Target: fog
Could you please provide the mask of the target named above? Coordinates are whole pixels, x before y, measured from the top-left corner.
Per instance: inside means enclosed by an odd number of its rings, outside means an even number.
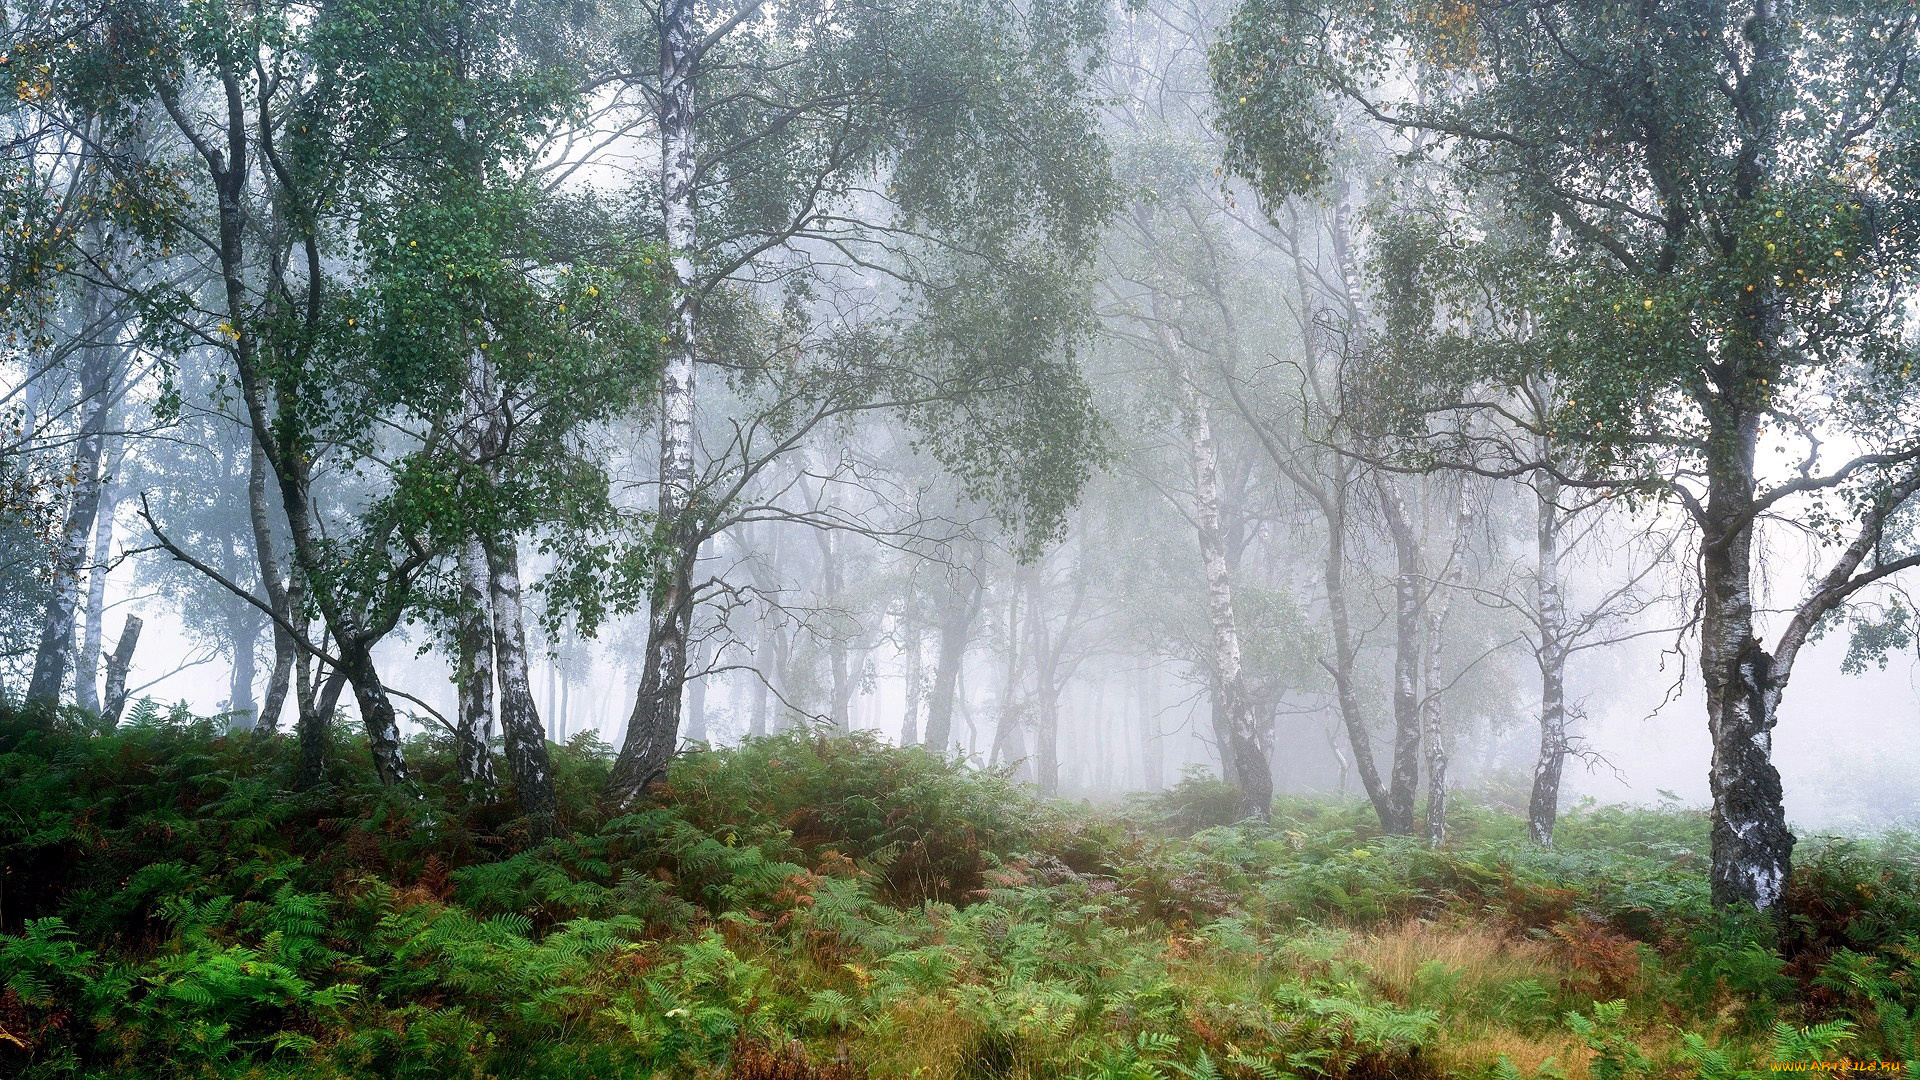
[[[1810,266],[1760,273],[1686,231],[1739,200],[1703,186],[1682,214],[1660,164],[1604,169],[1621,148],[1567,134],[1579,110],[1498,113],[1499,139],[1459,118],[1512,105],[1416,49],[1305,96],[1298,42],[1215,2],[1125,5],[767,6],[681,13],[694,37],[659,37],[660,21],[505,15],[439,98],[388,100],[302,51],[325,29],[371,73],[415,61],[311,12],[270,45],[309,127],[219,106],[219,56],[186,56],[150,93],[51,110],[24,93],[11,114],[20,174],[94,199],[91,175],[112,175],[117,209],[70,220],[19,193],[20,214],[61,239],[45,253],[11,250],[14,331],[4,355],[12,585],[4,693],[93,710],[177,704],[237,729],[364,731],[383,781],[406,783],[405,740],[458,740],[473,769],[503,752],[519,787],[539,784],[549,742],[594,738],[617,758],[609,798],[628,800],[660,779],[672,756],[796,729],[862,731],[1010,773],[1059,798],[1109,801],[1205,774],[1229,780],[1261,817],[1275,796],[1336,793],[1373,803],[1387,829],[1444,835],[1446,794],[1529,814],[1550,838],[1554,810],[1593,803],[1713,807],[1711,776],[1783,786],[1785,820],[1802,833],[1920,827],[1920,674],[1900,571],[1914,558],[1913,284],[1899,228],[1845,207],[1905,207],[1885,176],[1751,218]],[[97,685],[127,616],[144,620],[119,707]],[[1778,138],[1801,149],[1827,145],[1804,108]],[[1745,885],[1765,904],[1773,855],[1754,849]],[[315,140],[288,166],[258,132]],[[1690,184],[1727,172],[1703,135]],[[1812,184],[1784,150],[1775,185]],[[208,154],[229,135],[254,157]]]

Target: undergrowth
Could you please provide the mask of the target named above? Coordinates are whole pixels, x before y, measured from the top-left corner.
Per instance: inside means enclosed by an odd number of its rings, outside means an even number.
[[[555,750],[562,830],[541,844],[500,804],[472,802],[454,780],[450,747],[426,738],[408,747],[422,783],[409,794],[379,789],[362,752],[339,742],[326,785],[295,794],[290,740],[221,732],[215,723],[144,707],[116,732],[0,721],[0,1075],[31,1077],[721,1078],[740,1080],[1079,1078],[1090,1080],[1310,1077],[1629,1078],[1762,1076],[1772,1060],[1914,1060],[1920,1023],[1920,846],[1906,836],[1806,843],[1781,925],[1714,911],[1705,889],[1706,819],[1685,810],[1580,809],[1565,818],[1554,852],[1525,845],[1523,821],[1468,802],[1445,849],[1376,833],[1360,805],[1283,797],[1269,826],[1232,823],[1234,800],[1205,778],[1105,811],[1040,803],[1003,776],[869,738],[791,734],[681,757],[652,804],[611,818],[597,808],[608,748],[584,737]]]

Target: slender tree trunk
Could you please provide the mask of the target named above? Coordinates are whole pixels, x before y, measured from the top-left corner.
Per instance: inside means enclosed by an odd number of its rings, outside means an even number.
[[[281,621],[304,627],[304,616],[292,602],[274,548],[268,505],[268,474],[266,457],[258,437],[252,437],[249,451],[248,505],[259,577],[270,608],[276,616],[270,623],[274,651],[272,668],[256,729],[273,733],[277,728],[292,679],[294,664],[300,660],[297,643]]]
[[[1536,530],[1537,570],[1536,595],[1538,646],[1537,659],[1541,675],[1540,746],[1535,766],[1528,815],[1530,839],[1541,846],[1551,848],[1557,819],[1561,781],[1567,749],[1565,691],[1565,668],[1567,660],[1567,631],[1559,552],[1560,515],[1558,482],[1547,476],[1538,481]]]
[[[1026,617],[1030,630],[1032,662],[1035,679],[1035,706],[1034,713],[1035,761],[1037,784],[1042,795],[1051,796],[1058,793],[1060,786],[1059,738],[1060,721],[1058,671],[1060,659],[1057,653],[1059,643],[1051,634],[1047,621],[1041,574],[1033,573],[1027,579],[1028,600]]]
[[[1400,491],[1389,479],[1376,477],[1379,499],[1395,551],[1395,651],[1393,669],[1394,749],[1388,802],[1392,816],[1382,821],[1383,830],[1391,834],[1412,833],[1418,776],[1421,735],[1419,680],[1420,673],[1421,571],[1418,543]]]
[[[1211,424],[1184,344],[1176,338],[1164,302],[1156,292],[1154,299],[1156,333],[1169,358],[1175,361],[1189,468],[1194,488],[1194,519],[1204,575],[1212,649],[1213,703],[1223,768],[1230,768],[1241,793],[1241,809],[1245,816],[1266,820],[1272,812],[1272,779],[1265,753],[1259,746],[1243,681],[1240,637],[1235,614],[1234,592],[1221,530],[1218,465]]]
[[[497,785],[491,757],[494,710],[495,653],[491,606],[492,573],[485,543],[469,538],[460,549],[458,564],[460,583],[456,633],[456,672],[458,707],[455,728],[456,770],[461,782],[487,792]]]
[[[964,663],[970,632],[983,604],[985,588],[984,578],[971,577],[962,587],[950,591],[950,602],[943,614],[939,629],[938,650],[934,680],[928,706],[925,746],[944,755],[953,745],[952,722],[961,667]]]
[[[848,633],[836,618],[829,629],[827,644],[831,684],[829,714],[835,729],[842,732],[850,731],[850,707],[853,690],[850,668]],[[840,554],[835,532],[829,529],[817,532],[821,558],[821,592],[826,604],[836,605],[840,604],[843,585],[840,569]]]
[[[254,728],[258,721],[257,707],[253,694],[256,666],[255,652],[260,631],[256,610],[250,607],[235,612],[228,618],[233,654],[229,696],[230,730],[245,730]]]
[[[1447,833],[1447,771],[1449,762],[1441,704],[1441,684],[1448,617],[1462,577],[1466,545],[1470,534],[1472,517],[1466,494],[1463,490],[1448,566],[1438,594],[1428,602],[1422,683],[1421,712],[1428,778],[1428,799],[1426,811],[1427,838],[1433,847],[1444,845]]]
[[[910,611],[903,613],[903,651],[905,655],[905,704],[901,735],[901,746],[915,746],[919,740],[919,715],[924,694],[922,642],[919,624]]]
[[[1026,772],[1024,739],[1019,730],[1025,725],[1017,699],[1020,669],[1019,617],[1022,571],[1017,573],[1007,596],[1007,607],[1004,623],[1004,667],[999,695],[995,733],[988,755],[989,764],[998,764],[1004,761],[1020,761],[1020,772]]]
[[[1140,710],[1143,742],[1142,762],[1144,786],[1151,792],[1165,789],[1165,749],[1160,724],[1160,710],[1154,669],[1143,667],[1140,672],[1137,698]]]
[[[616,806],[630,804],[664,775],[678,736],[692,609],[692,574],[702,539],[692,502],[696,324],[699,285],[695,271],[695,90],[698,62],[694,0],[666,0],[662,5],[658,74],[660,78],[661,190],[664,231],[676,292],[669,337],[662,359],[657,525],[669,554],[664,578],[653,594],[642,678],[624,742],[609,777],[607,796]]]
[[[742,525],[741,547],[748,553],[747,568],[759,602],[758,641],[753,654],[754,666],[744,674],[751,679],[752,701],[748,735],[754,738],[766,737],[770,732],[773,683],[785,675],[785,652],[777,623],[781,616],[773,601],[779,584],[772,570],[778,563],[780,549],[778,531],[769,538],[764,552],[756,553],[752,544],[753,534],[748,532],[750,526]]]
[[[772,675],[771,671],[752,673],[752,700],[749,729],[749,737],[762,738],[768,734],[768,724],[771,695],[768,680]],[[773,656],[774,648],[770,626],[763,622],[760,633],[761,647],[758,654],[769,659]]]
[[[683,742],[691,746],[706,746],[710,740],[706,720],[707,676],[699,675],[690,679],[687,694],[686,722],[684,728]],[[704,669],[709,661],[702,655],[692,666]]]
[[[71,467],[76,480],[61,532],[56,589],[43,614],[42,633],[25,699],[31,704],[53,705],[58,701],[67,676],[73,650],[80,575],[87,562],[102,487],[101,466],[109,409],[111,381],[117,347],[93,344],[85,349],[79,389],[82,400],[81,422]],[[97,332],[101,317],[99,300],[89,302],[86,333]]]
[[[85,621],[82,643],[75,661],[76,702],[83,709],[97,713],[101,706],[99,682],[101,661],[105,644],[106,589],[114,526],[114,515],[118,500],[112,488],[103,485],[95,520],[88,580]]]
[[[528,820],[535,840],[553,835],[557,805],[545,734],[531,688],[521,597],[516,543],[510,538],[501,538],[486,546],[500,702],[500,713],[505,755],[520,807]]]

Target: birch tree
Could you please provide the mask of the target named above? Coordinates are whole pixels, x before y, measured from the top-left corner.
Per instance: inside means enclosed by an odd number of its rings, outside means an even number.
[[[1449,181],[1529,222],[1548,239],[1528,248],[1534,271],[1512,276],[1510,308],[1536,321],[1537,349],[1514,359],[1554,376],[1568,391],[1543,429],[1561,440],[1565,462],[1513,461],[1515,470],[1554,473],[1560,484],[1620,490],[1674,505],[1699,542],[1699,659],[1713,750],[1713,898],[1774,908],[1787,885],[1794,843],[1770,749],[1782,695],[1808,636],[1858,595],[1917,562],[1904,527],[1920,475],[1905,315],[1918,242],[1913,171],[1879,167],[1914,152],[1916,102],[1909,73],[1916,27],[1910,10],[1852,0],[1787,4],[1750,0],[1654,7],[1616,2],[1482,6],[1439,20],[1418,4],[1250,2],[1216,55],[1215,83],[1236,164],[1275,202],[1325,182],[1336,100],[1384,130],[1424,132]],[[1768,602],[1757,593],[1761,536],[1797,532],[1815,567],[1796,594]]]

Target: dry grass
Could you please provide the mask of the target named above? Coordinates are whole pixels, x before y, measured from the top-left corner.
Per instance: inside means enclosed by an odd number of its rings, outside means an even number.
[[[1511,1061],[1526,1076],[1535,1076],[1541,1066],[1550,1060],[1570,1080],[1588,1080],[1590,1052],[1578,1039],[1562,1031],[1537,1036],[1499,1025],[1488,1027],[1446,1031],[1431,1052],[1443,1075],[1478,1075],[1503,1057]]]
[[[970,1071],[980,1036],[978,1027],[956,1013],[951,1005],[935,995],[906,999],[893,1007],[880,1029],[854,1046],[854,1057],[875,1080],[899,1077],[920,1080],[956,1080]]]
[[[1342,959],[1361,965],[1395,1001],[1405,1005],[1412,996],[1422,966],[1436,962],[1457,973],[1459,988],[1463,993],[1531,978],[1551,987],[1574,975],[1549,943],[1512,937],[1485,926],[1469,924],[1441,924],[1412,920],[1391,929],[1356,937],[1342,951]]]
[[[1486,1004],[1514,985],[1528,979],[1548,989],[1562,985],[1577,973],[1553,943],[1511,936],[1488,926],[1466,923],[1444,924],[1412,920],[1391,928],[1353,938],[1341,952],[1341,959],[1363,969],[1386,997],[1402,1005],[1416,1004],[1441,1011],[1440,1040],[1430,1050],[1443,1073],[1477,1074],[1504,1056],[1530,1076],[1549,1060],[1571,1080],[1586,1080],[1589,1053],[1579,1040],[1564,1030],[1526,1032],[1481,1013]],[[1422,993],[1421,971],[1437,963],[1449,972],[1444,998]]]

